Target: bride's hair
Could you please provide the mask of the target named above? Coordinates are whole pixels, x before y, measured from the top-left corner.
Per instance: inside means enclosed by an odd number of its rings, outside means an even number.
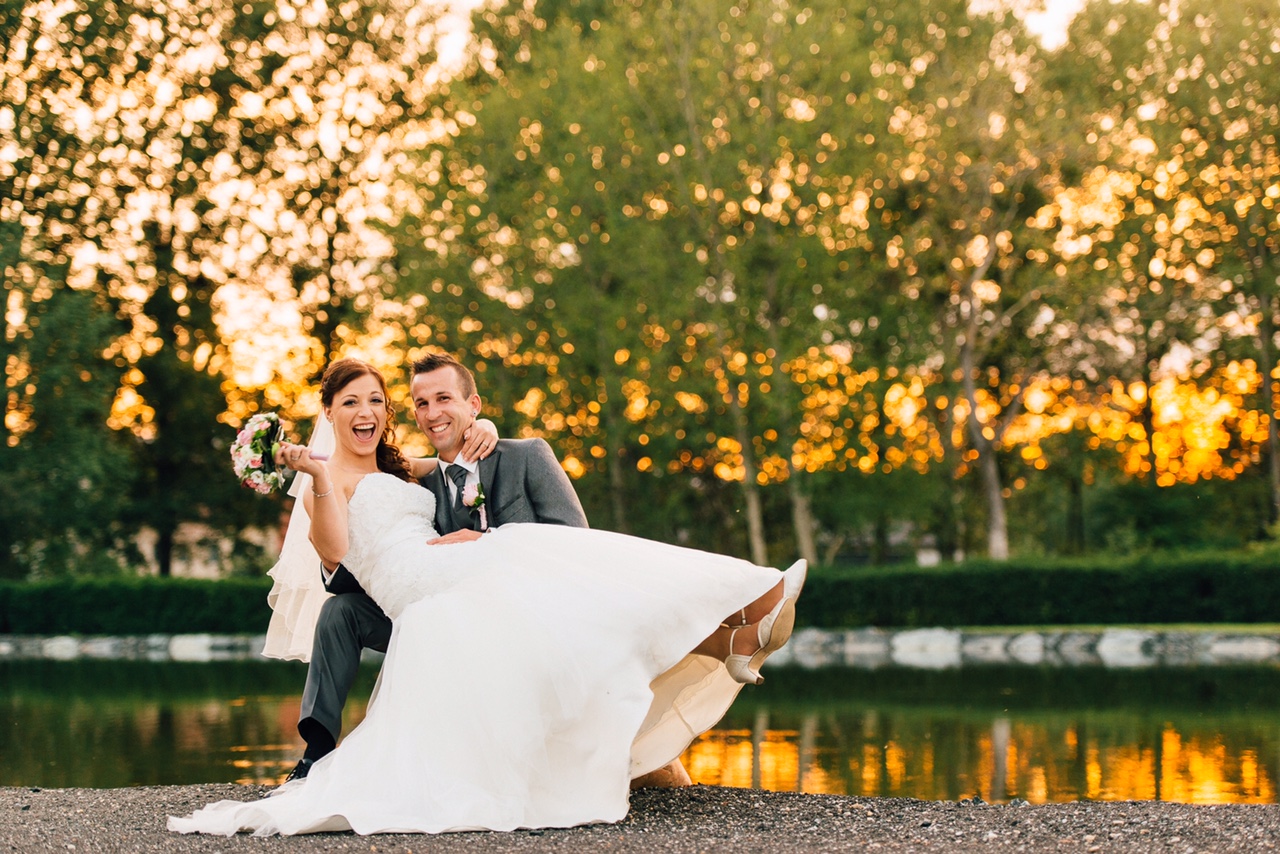
[[[374,377],[382,389],[386,414],[386,423],[376,451],[376,461],[379,471],[392,474],[406,481],[413,481],[408,461],[395,443],[392,426],[395,419],[395,410],[391,403],[384,378],[378,370],[371,365],[358,359],[347,358],[333,362],[325,369],[320,386],[322,403],[327,407],[331,405],[338,392],[355,379],[365,375]]]

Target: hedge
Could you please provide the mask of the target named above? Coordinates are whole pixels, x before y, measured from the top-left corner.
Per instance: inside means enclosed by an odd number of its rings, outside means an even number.
[[[138,635],[156,633],[264,633],[271,614],[265,598],[272,584],[269,579],[200,580],[147,577],[0,583],[0,634],[37,634]]]
[[[1166,623],[1280,623],[1280,559],[1274,554],[1229,553],[1142,557],[1105,561],[1012,560],[1004,563],[981,561],[927,568],[911,566],[852,569],[814,568],[799,604],[800,624],[833,628],[869,626],[887,627],[1157,624]],[[0,634],[111,634],[264,632],[270,616],[265,600],[269,579],[200,580],[149,578],[0,582]]]
[[[1011,560],[1007,562],[972,561],[957,565],[933,567],[888,567],[857,570],[818,570],[813,573],[799,604],[799,618],[804,624],[828,627],[878,626],[883,627],[1152,624],[1171,623],[1280,623],[1280,562],[1274,554],[1194,554],[1173,556],[1148,555],[1124,560],[1087,561]]]

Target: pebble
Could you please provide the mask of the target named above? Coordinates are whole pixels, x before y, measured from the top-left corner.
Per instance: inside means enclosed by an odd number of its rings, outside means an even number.
[[[987,804],[974,797],[957,810],[957,802],[784,793],[708,786],[634,792],[629,816],[618,824],[507,833],[465,833],[440,836],[392,835],[363,838],[348,834],[324,834],[285,840],[174,835],[165,829],[166,818],[220,799],[248,800],[268,794],[269,787],[203,784],[119,789],[58,789],[0,788],[0,852],[172,852],[283,851],[476,852],[625,852],[790,851],[990,852],[1099,851],[1113,852],[1273,850],[1280,841],[1280,804],[1203,806],[1158,802],[1084,802],[1009,805]]]

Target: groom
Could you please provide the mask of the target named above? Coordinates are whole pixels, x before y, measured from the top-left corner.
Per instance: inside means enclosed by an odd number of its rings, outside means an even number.
[[[441,466],[421,482],[436,496],[436,528],[442,535],[433,544],[461,542],[482,537],[485,530],[507,523],[532,522],[588,527],[587,521],[576,493],[549,445],[543,439],[499,440],[491,455],[475,464],[460,457],[465,435],[479,413],[481,403],[472,373],[452,356],[436,352],[413,362],[411,388],[416,424],[426,434],[437,454]],[[306,777],[313,762],[334,749],[341,727],[341,711],[356,676],[362,647],[385,651],[391,635],[391,622],[344,567],[340,565],[330,573],[326,566],[323,573],[326,590],[335,595],[327,599],[319,615],[297,729],[308,746],[288,780]],[[687,785],[689,776],[678,761],[635,781],[633,785]],[[483,494],[483,504],[463,503],[463,496]]]
[[[472,373],[449,354],[435,353],[414,361],[411,388],[415,421],[433,446],[441,465],[421,482],[436,494],[436,529],[443,535],[433,543],[442,544],[468,541],[480,537],[484,531],[505,523],[534,522],[589,527],[575,490],[549,445],[543,439],[500,439],[489,457],[474,463],[461,456],[466,434],[479,414],[481,402]],[[463,506],[463,495],[470,490],[484,496],[482,504]]]

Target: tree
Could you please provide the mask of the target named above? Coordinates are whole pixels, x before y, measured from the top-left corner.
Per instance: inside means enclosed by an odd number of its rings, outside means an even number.
[[[756,4],[710,2],[697,5],[617,6],[606,14],[585,3],[540,9],[541,19],[514,5],[482,13],[482,55],[498,57],[491,65],[478,61],[468,95],[457,95],[476,115],[459,130],[448,186],[439,190],[437,209],[450,205],[459,216],[429,230],[465,239],[437,255],[491,298],[513,305],[530,326],[564,336],[573,351],[554,355],[560,370],[600,381],[593,394],[564,402],[570,419],[590,424],[605,468],[615,497],[634,490],[625,470],[634,467],[655,477],[706,470],[742,489],[749,552],[758,562],[767,562],[764,488],[786,482],[798,548],[816,558],[806,478],[809,471],[797,408],[803,398],[789,372],[820,337],[821,275],[806,269],[811,259],[839,251],[813,224],[821,207],[847,205],[845,180],[824,168],[848,123],[844,97],[851,75],[827,73],[828,57],[854,56],[859,27],[840,4],[792,14]]]
[[[102,413],[109,409],[120,378],[120,369],[102,355],[122,326],[101,296],[85,290],[60,288],[34,303],[21,325],[12,330],[7,364],[6,451],[0,458],[0,534],[7,546],[0,577],[43,577],[75,573],[86,574],[116,571],[127,554],[127,531],[121,527],[118,511],[121,495],[130,488],[129,447],[104,426]]]
[[[117,304],[77,274],[78,225],[92,206],[92,175],[70,167],[93,156],[94,142],[79,132],[74,101],[60,100],[53,90],[68,87],[48,45],[68,33],[74,20],[89,39],[110,27],[99,18],[63,19],[29,13],[25,3],[0,4],[0,31],[10,34],[0,69],[0,269],[6,300],[5,333],[2,346],[6,372],[5,433],[0,519],[7,548],[3,574],[15,577],[113,569],[120,556],[122,535],[115,512],[131,481],[126,446],[105,424],[123,372],[108,351],[125,326],[116,318]],[[92,81],[123,58],[122,44],[106,41],[101,52],[80,55],[80,75]]]
[[[1249,217],[1249,210],[1274,206],[1267,193],[1279,194],[1274,154],[1268,154],[1266,140],[1275,138],[1276,110],[1268,108],[1270,44],[1276,30],[1274,16],[1249,11],[1242,20],[1199,5],[1170,8],[1130,3],[1090,5],[1075,22],[1071,37],[1076,50],[1059,55],[1055,71],[1078,86],[1084,111],[1082,147],[1096,164],[1076,189],[1061,194],[1047,210],[1062,223],[1056,246],[1079,273],[1103,281],[1094,316],[1081,337],[1101,381],[1097,404],[1108,417],[1093,420],[1096,435],[1119,448],[1126,473],[1150,485],[1146,501],[1159,502],[1158,489],[1207,477],[1236,477],[1260,439],[1244,400],[1255,387],[1253,360],[1264,378],[1274,371],[1274,307],[1267,309],[1274,273],[1257,278],[1247,271],[1272,266],[1277,245],[1273,217]],[[1265,418],[1268,446],[1274,439],[1274,417]],[[1220,454],[1229,435],[1239,444],[1231,454]],[[1274,507],[1279,471],[1273,461],[1271,477]],[[1197,426],[1188,432],[1182,415],[1194,412]],[[1252,336],[1253,352],[1237,343]]]
[[[133,432],[142,469],[133,518],[160,531],[158,563],[167,572],[174,527],[187,519],[237,527],[271,509],[240,496],[224,472],[212,487],[203,477],[230,433],[219,418],[236,423],[261,405],[292,405],[324,357],[349,344],[378,303],[389,245],[373,220],[394,218],[401,134],[420,134],[435,115],[428,69],[434,61],[434,18],[414,3],[389,0],[331,8],[206,0],[176,9],[97,0],[79,0],[50,11],[22,2],[4,7],[15,37],[7,46],[4,85],[9,101],[0,111],[0,134],[8,138],[0,177],[8,191],[1,221],[21,236],[14,276],[45,255],[66,267],[65,279],[48,278],[8,304],[12,315],[31,315],[49,290],[69,286],[98,289],[130,326],[108,350],[125,371],[111,424]],[[252,304],[263,308],[254,324],[235,328]],[[270,352],[281,364],[260,370]]]
[[[1059,328],[1068,323],[1083,300],[1047,262],[1050,237],[1034,215],[1063,180],[1063,152],[1056,129],[1068,119],[1063,97],[1043,80],[1041,56],[1017,23],[1002,17],[969,14],[964,3],[886,11],[874,48],[886,100],[894,104],[877,162],[882,188],[871,205],[867,222],[889,268],[864,313],[887,363],[926,382],[938,404],[921,410],[950,417],[963,431],[940,428],[960,453],[956,475],[977,468],[986,505],[987,552],[996,559],[1008,557],[1007,484],[999,455],[1013,446],[1029,389],[1046,387]]]

